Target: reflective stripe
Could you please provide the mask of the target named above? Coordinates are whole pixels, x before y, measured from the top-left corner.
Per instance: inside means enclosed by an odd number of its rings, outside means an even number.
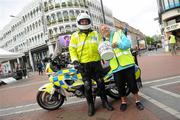
[[[82,46],[84,44],[89,43],[87,44],[95,43],[99,43],[95,40],[90,40],[84,43],[85,42],[82,42],[78,43],[76,47]]]
[[[70,44],[69,46],[76,48],[77,48],[77,45],[75,44]]]
[[[118,57],[122,55],[126,55],[131,53],[128,51],[123,51],[125,52],[120,52],[116,54],[116,57]]]
[[[77,44],[77,47],[81,46],[85,43],[83,42],[81,42]]]
[[[75,36],[78,41],[78,45],[76,46],[80,46],[84,44],[82,43],[80,43],[80,41],[79,36],[77,31],[75,34]],[[95,35],[95,36],[97,39],[98,41],[98,32],[97,31],[93,31]],[[89,43],[95,43],[95,42],[99,43],[99,40],[98,42],[95,40],[90,40]],[[85,41],[85,43],[86,43],[86,42]]]

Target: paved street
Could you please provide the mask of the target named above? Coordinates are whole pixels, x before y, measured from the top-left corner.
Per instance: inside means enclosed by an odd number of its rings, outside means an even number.
[[[138,57],[139,63],[141,67],[142,71],[143,88],[142,88],[140,93],[142,100],[143,104],[145,105],[145,109],[142,111],[138,111],[135,107],[132,97],[132,95],[128,96],[128,109],[124,113],[119,111],[120,101],[114,100],[109,98],[110,102],[114,106],[115,110],[110,112],[102,108],[100,99],[97,99],[96,104],[96,112],[95,116],[91,117],[87,117],[87,107],[85,99],[78,99],[75,97],[70,97],[60,109],[53,111],[47,111],[42,109],[37,105],[36,100],[36,94],[39,87],[48,82],[46,75],[40,76],[35,72],[30,78],[22,80],[17,81],[17,82],[2,86],[0,86],[0,120],[55,120],[132,120],[180,120],[180,103],[179,105],[180,97],[180,56],[171,56],[167,53],[159,52],[154,51],[154,52],[142,54],[142,56]]]

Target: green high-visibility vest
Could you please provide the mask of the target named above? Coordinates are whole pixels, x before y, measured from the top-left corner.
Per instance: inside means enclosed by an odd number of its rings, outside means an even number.
[[[176,40],[174,35],[170,35],[170,39],[169,43],[176,43]]]
[[[114,58],[110,60],[110,62],[111,70],[115,70],[116,69],[120,66],[124,67],[125,66],[133,64],[135,64],[134,59],[134,58],[131,53],[130,50],[130,49],[123,50],[119,48],[114,48],[116,49],[112,49],[114,50],[114,54],[115,54]],[[118,33],[118,32],[122,32],[120,31],[116,32],[114,33],[112,43],[117,42],[118,40],[122,40],[120,39],[122,34]]]

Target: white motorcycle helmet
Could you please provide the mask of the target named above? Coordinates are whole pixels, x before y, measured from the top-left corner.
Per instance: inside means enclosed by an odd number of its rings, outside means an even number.
[[[81,30],[87,30],[91,28],[91,20],[90,16],[86,13],[80,13],[77,17],[76,21],[77,27]],[[89,24],[87,25],[82,25],[80,24],[80,20],[82,20],[83,19],[88,19],[89,20]]]

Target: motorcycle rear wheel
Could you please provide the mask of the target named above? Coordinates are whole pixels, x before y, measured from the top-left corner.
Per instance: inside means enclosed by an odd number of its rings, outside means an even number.
[[[53,94],[51,100],[50,97],[51,95],[48,93],[44,91],[38,91],[36,98],[37,102],[41,108],[42,107],[43,109],[50,110],[55,110],[62,106],[62,105],[64,102],[64,96],[61,95],[56,92],[55,92],[54,96]]]
[[[107,95],[112,98],[116,99],[120,99],[121,96],[120,95],[117,87],[115,85],[115,87],[107,90]],[[126,86],[125,90],[126,88],[126,95],[127,97],[130,93],[130,91],[129,87]]]

